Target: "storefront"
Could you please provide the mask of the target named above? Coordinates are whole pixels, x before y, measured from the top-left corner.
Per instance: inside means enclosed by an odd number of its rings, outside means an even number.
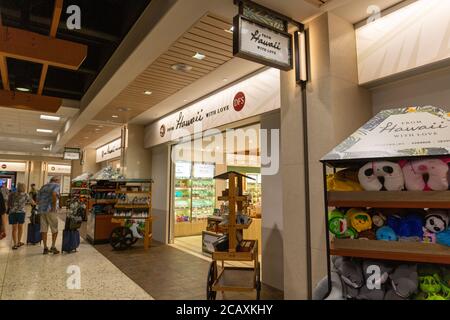
[[[49,182],[52,177],[56,177],[59,179],[61,187],[61,194],[63,194],[67,195],[70,193],[71,175],[71,166],[69,165],[55,164],[49,163],[47,166],[47,182],[48,180]]]
[[[202,251],[200,237],[207,231],[211,231],[210,219],[226,213],[228,202],[217,200],[228,186],[224,180],[215,180],[214,176],[230,171],[235,171],[249,177],[244,182],[244,193],[249,196],[248,214],[252,217],[253,222],[250,228],[243,233],[246,238],[261,240],[261,221],[264,217],[262,202],[261,153],[260,135],[261,131],[260,121],[264,114],[277,113],[280,106],[280,98],[279,86],[273,85],[279,82],[279,71],[274,69],[266,69],[259,73],[219,91],[146,127],[146,147],[154,147],[161,144],[169,144],[170,159],[168,167],[169,185],[167,198],[169,202],[168,242],[173,243],[178,237],[188,237],[198,245],[197,251]]]
[[[21,182],[26,184],[26,180],[27,162],[0,162],[0,184],[1,186],[5,185],[10,190],[16,187],[17,183]]]
[[[116,170],[121,170],[122,143],[122,139],[120,137],[96,149],[96,163],[101,165],[101,169],[102,168],[109,166]]]

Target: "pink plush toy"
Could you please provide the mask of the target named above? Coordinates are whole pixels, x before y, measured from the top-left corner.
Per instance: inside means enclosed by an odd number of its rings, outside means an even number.
[[[443,159],[428,159],[413,161],[404,161],[400,162],[404,176],[406,189],[410,191],[443,191],[448,190],[449,186],[448,176],[449,168],[448,163],[450,162],[450,158]],[[427,183],[424,178],[425,173],[429,176]]]

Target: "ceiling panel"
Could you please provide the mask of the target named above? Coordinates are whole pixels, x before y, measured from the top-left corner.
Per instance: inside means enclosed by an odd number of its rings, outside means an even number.
[[[125,123],[164,100],[170,96],[208,74],[228,61],[233,57],[232,50],[232,34],[228,31],[232,25],[231,21],[212,14],[208,14],[203,17],[189,30],[181,37],[162,55],[157,59],[139,76],[96,116],[94,120],[105,121],[111,121],[113,115],[119,116],[115,121]],[[171,65],[181,63],[191,66],[192,70],[185,72],[172,70]],[[192,57],[198,52],[206,56],[203,60],[197,60]],[[152,95],[145,95],[144,91],[151,91]]]
[[[117,126],[107,125],[100,125],[88,124],[84,129],[79,132],[71,139],[67,145],[67,147],[80,148],[85,147],[93,142],[98,139],[111,132]]]

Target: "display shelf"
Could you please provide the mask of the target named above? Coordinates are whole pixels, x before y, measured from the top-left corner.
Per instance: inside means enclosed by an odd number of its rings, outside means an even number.
[[[114,189],[100,189],[92,188],[92,192],[116,192],[116,191],[115,187]]]
[[[118,194],[150,194],[150,192],[148,191],[126,191],[116,190],[115,192]]]
[[[249,240],[250,244],[250,249],[245,251],[237,251],[233,252],[227,251],[216,251],[212,253],[212,259],[215,260],[223,261],[227,260],[232,261],[252,261],[256,259],[257,254],[255,254],[257,251],[257,241],[255,240]]]
[[[150,218],[147,216],[148,217],[132,216],[115,216],[115,215],[111,218],[116,219],[123,219],[127,220],[125,219],[140,220],[144,220]]]
[[[442,245],[430,243],[409,242],[391,241],[367,240],[345,239],[335,239],[331,244],[330,252],[332,255],[364,258],[373,259],[388,260],[442,264],[450,265],[450,248]]]
[[[329,206],[338,207],[361,207],[384,208],[438,208],[442,209],[446,208],[450,209],[450,191],[431,191],[427,192],[421,191],[383,191],[377,192],[361,191],[359,192],[328,192],[328,202]]]
[[[150,204],[127,204],[117,203],[115,206],[115,208],[120,209],[128,209],[126,208],[135,209],[143,209],[151,207],[148,205]]]
[[[246,196],[236,196],[234,197],[235,201],[247,201],[248,199],[248,197]],[[230,197],[228,196],[219,196],[218,199],[220,201],[230,201]]]
[[[236,224],[233,226],[237,229],[235,230],[241,230],[248,229],[252,223],[254,221],[250,220],[248,224]],[[219,229],[223,230],[227,230],[229,229],[229,225],[219,225]]]
[[[255,272],[253,268],[245,268],[225,267],[220,274],[217,279],[213,286],[214,290],[219,291],[235,291],[240,292],[251,291],[255,290]]]
[[[117,199],[92,199],[91,197],[90,201],[91,203],[96,204],[113,204],[117,203]]]

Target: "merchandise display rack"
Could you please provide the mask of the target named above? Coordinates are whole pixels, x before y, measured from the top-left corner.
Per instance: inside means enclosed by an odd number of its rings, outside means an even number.
[[[243,178],[249,178],[241,174],[232,171],[216,176],[215,179],[229,180],[229,188],[228,195],[218,197],[219,201],[229,201],[229,206],[228,225],[218,225],[218,231],[228,235],[228,249],[224,251],[216,251],[212,252],[212,260],[207,279],[207,300],[214,300],[218,291],[222,292],[229,291],[243,292],[256,290],[256,297],[259,301],[260,295],[261,284],[260,277],[260,265],[258,255],[258,240],[242,240],[238,243],[237,235],[240,234],[242,239],[242,230],[248,228],[251,223],[251,218],[248,224],[243,225],[236,222],[236,218],[237,212],[244,213],[246,209],[246,205],[247,197],[243,195]],[[249,261],[255,265],[251,268],[235,267],[224,267],[225,261]],[[217,265],[220,260],[221,264],[221,269],[219,270]]]
[[[388,261],[402,263],[437,264],[450,267],[450,247],[437,243],[356,239],[345,239],[335,238],[331,241],[330,228],[328,221],[330,210],[334,208],[368,208],[383,209],[450,209],[450,191],[328,191],[327,186],[327,169],[331,168],[335,175],[339,169],[353,169],[358,170],[364,165],[371,162],[387,161],[397,163],[418,160],[445,158],[450,157],[450,148],[442,145],[435,145],[431,143],[425,147],[407,149],[406,145],[411,142],[400,137],[396,137],[399,150],[389,149],[390,153],[374,150],[369,144],[364,144],[367,136],[373,140],[372,134],[378,134],[376,128],[382,124],[393,112],[396,116],[414,114],[419,117],[421,112],[428,112],[434,115],[442,112],[436,108],[428,107],[419,107],[384,111],[374,118],[321,160],[323,167],[326,240],[328,280],[328,293],[332,291],[331,268],[331,256],[338,256]],[[379,138],[379,145],[392,143],[389,139],[385,142]],[[435,141],[444,141],[449,136],[445,135]],[[350,150],[358,142],[360,149]],[[384,215],[395,214],[395,210],[391,213],[387,210]],[[361,144],[365,145],[365,150],[361,151]],[[435,137],[441,133],[434,133]],[[421,142],[419,134],[417,140]]]
[[[84,212],[83,217],[83,221],[87,221],[87,214],[89,205],[90,197],[90,192],[89,181],[87,180],[83,180],[81,181],[72,181],[71,183],[70,196],[70,203],[78,202],[83,204],[86,206],[86,210]]]

